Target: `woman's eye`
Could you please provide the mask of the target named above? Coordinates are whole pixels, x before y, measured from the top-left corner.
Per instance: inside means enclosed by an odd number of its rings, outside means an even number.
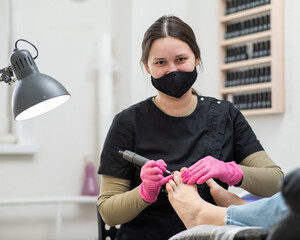
[[[164,61],[160,61],[156,62],[157,65],[161,65],[165,63]]]
[[[186,59],[183,57],[181,57],[177,59],[178,62],[182,62]]]

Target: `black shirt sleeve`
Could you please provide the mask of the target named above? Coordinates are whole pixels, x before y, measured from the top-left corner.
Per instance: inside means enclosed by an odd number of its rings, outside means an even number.
[[[115,177],[127,179],[131,179],[134,172],[134,168],[132,164],[124,159],[122,157],[118,152],[120,150],[133,150],[133,143],[134,131],[132,125],[124,111],[115,116],[112,123],[105,140],[104,144],[100,158],[100,165],[98,170],[98,174],[102,174],[109,175]]]
[[[234,134],[233,159],[238,163],[239,163],[248,156],[258,151],[264,150],[262,146],[256,136],[251,127],[245,118],[239,110],[237,109],[231,104],[230,111],[231,117],[232,115]]]

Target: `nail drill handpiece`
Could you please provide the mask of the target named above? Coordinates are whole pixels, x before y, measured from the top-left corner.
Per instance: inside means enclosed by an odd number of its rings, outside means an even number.
[[[142,166],[148,162],[149,160],[149,159],[135,153],[131,151],[127,150],[124,151],[120,150],[119,149],[119,154],[121,154],[123,158],[134,164],[141,166]],[[168,170],[166,168],[165,173],[169,174],[173,174]]]

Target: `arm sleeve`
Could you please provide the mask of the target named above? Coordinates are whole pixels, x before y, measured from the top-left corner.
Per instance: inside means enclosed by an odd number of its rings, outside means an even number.
[[[280,167],[275,164],[270,158],[265,151],[259,151],[250,155],[243,160],[239,165],[244,173],[242,182],[240,187],[257,196],[262,197],[268,197],[274,194],[279,191],[279,180],[283,177],[283,173]]]
[[[100,158],[100,165],[98,170],[98,174],[107,175],[128,180],[132,180],[134,174],[135,168],[133,164],[128,161],[124,160],[118,152],[120,150],[132,150],[133,152],[134,132],[133,127],[125,112],[121,112],[115,116],[108,132],[105,140]]]
[[[241,112],[231,105],[231,110],[233,118],[234,134],[233,132],[234,138],[234,142],[233,157],[236,162],[239,163],[246,158],[252,154],[260,151],[264,151],[264,150],[251,127],[248,122],[245,118],[241,113]]]
[[[122,179],[105,175],[102,175],[100,194],[98,200],[98,209],[104,222],[111,226],[114,226],[118,224],[122,224],[127,222],[133,219],[143,210],[150,205],[143,200],[140,195],[139,190],[140,186],[130,190],[131,180]]]

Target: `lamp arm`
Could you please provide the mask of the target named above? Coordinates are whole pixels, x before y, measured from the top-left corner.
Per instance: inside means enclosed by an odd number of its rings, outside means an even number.
[[[13,78],[13,74],[12,67],[10,66],[2,69],[0,69],[0,82],[3,81],[6,83],[10,83],[9,84],[13,81],[12,76]]]

